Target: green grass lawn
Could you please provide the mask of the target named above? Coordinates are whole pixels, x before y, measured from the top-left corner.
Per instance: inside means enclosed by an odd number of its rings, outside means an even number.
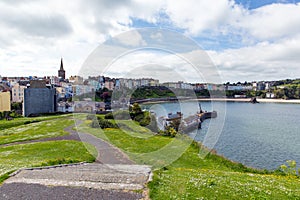
[[[0,147],[0,181],[7,177],[6,173],[11,172],[20,168],[27,167],[40,166],[57,164],[64,163],[72,163],[85,161],[89,162],[93,162],[97,154],[96,149],[92,146],[88,144],[83,144],[82,142],[74,141],[53,141],[49,142],[44,142],[28,144],[23,144],[4,147]],[[91,151],[93,155],[90,154]]]
[[[300,178],[293,176],[286,176],[280,175],[264,170],[258,170],[246,167],[241,164],[235,163],[212,153],[207,154],[204,158],[199,156],[207,153],[207,150],[201,149],[197,143],[193,142],[186,136],[175,138],[171,138],[160,136],[149,135],[149,133],[142,133],[138,132],[127,122],[124,123],[131,128],[131,131],[126,130],[125,132],[119,129],[94,129],[89,127],[90,121],[85,121],[78,129],[92,134],[108,141],[123,150],[132,159],[139,164],[148,164],[152,165],[154,172],[153,181],[149,183],[150,193],[151,199],[300,199]]]
[[[38,117],[30,118],[26,117],[22,118],[16,118],[10,121],[2,120],[0,120],[0,131],[5,129],[22,125],[27,124],[43,121],[55,119],[59,119],[68,117],[73,115],[67,114],[66,115],[62,115],[48,116]]]
[[[67,118],[63,118],[57,119],[47,118],[47,121],[43,121],[24,125],[20,125],[2,130],[0,132],[0,144],[6,144],[8,143],[24,141],[37,139],[55,137],[60,136],[68,134],[68,132],[65,132],[63,129],[74,124],[74,120]]]
[[[226,199],[230,200],[235,199],[237,200],[242,199],[300,199],[300,179],[286,176],[266,175],[248,173],[234,172],[229,172],[225,170],[194,169],[184,168],[174,168],[167,170],[162,170],[155,172],[153,181],[149,184],[150,190],[150,195],[151,199]]]

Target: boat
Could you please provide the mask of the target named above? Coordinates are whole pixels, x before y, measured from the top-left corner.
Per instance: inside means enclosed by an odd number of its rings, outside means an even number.
[[[174,122],[179,119],[180,123],[176,122],[175,124],[177,124],[180,126],[175,128],[183,132],[188,132],[192,131],[196,129],[200,129],[203,121],[210,118],[216,118],[217,116],[217,112],[215,111],[210,112],[199,110],[201,111],[193,115],[183,118],[183,114],[180,112],[172,113],[168,113],[168,115],[167,117],[163,117],[163,116],[158,119],[159,123],[164,125],[164,127],[168,126],[171,122]]]

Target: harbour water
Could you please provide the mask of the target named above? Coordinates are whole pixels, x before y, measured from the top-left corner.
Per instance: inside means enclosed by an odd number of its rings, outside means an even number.
[[[266,103],[255,104],[236,102],[207,102],[201,102],[201,106],[203,110],[211,111],[214,110],[218,111],[218,117],[214,119],[210,119],[203,122],[202,127],[198,132],[189,133],[193,138],[216,150],[218,154],[222,155],[231,160],[242,163],[248,166],[264,169],[276,169],[287,160],[295,160],[300,166],[300,104]],[[195,114],[195,102],[189,102],[175,103],[168,102],[164,103],[143,105],[144,108],[154,110],[157,116],[166,116],[167,113],[180,111],[187,115]],[[214,141],[209,140],[211,134],[213,134]],[[216,130],[215,126],[219,126]]]

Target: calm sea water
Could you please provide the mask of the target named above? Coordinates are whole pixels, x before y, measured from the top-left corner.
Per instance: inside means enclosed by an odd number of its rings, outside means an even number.
[[[202,125],[202,129],[190,134],[195,140],[203,142],[207,146],[215,149],[220,154],[231,160],[239,162],[251,167],[269,169],[276,169],[287,160],[296,160],[300,165],[300,104],[294,104],[264,103],[257,104],[233,102],[217,102],[213,103],[209,102],[201,102],[202,109],[207,111],[216,110],[218,113],[218,118],[206,120]],[[158,116],[165,116],[170,112],[174,112],[181,111],[186,116],[196,113],[199,108],[197,102],[170,103],[166,103],[143,105],[145,108],[153,110]]]

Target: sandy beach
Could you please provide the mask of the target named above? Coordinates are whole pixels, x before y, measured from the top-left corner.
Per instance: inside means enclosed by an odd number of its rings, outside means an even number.
[[[251,98],[216,98],[212,99],[208,98],[205,98],[201,99],[196,99],[199,101],[220,101],[237,102],[250,102]],[[263,103],[289,103],[300,104],[300,100],[292,100],[276,99],[257,99],[258,102]],[[194,100],[196,100],[195,98]]]

